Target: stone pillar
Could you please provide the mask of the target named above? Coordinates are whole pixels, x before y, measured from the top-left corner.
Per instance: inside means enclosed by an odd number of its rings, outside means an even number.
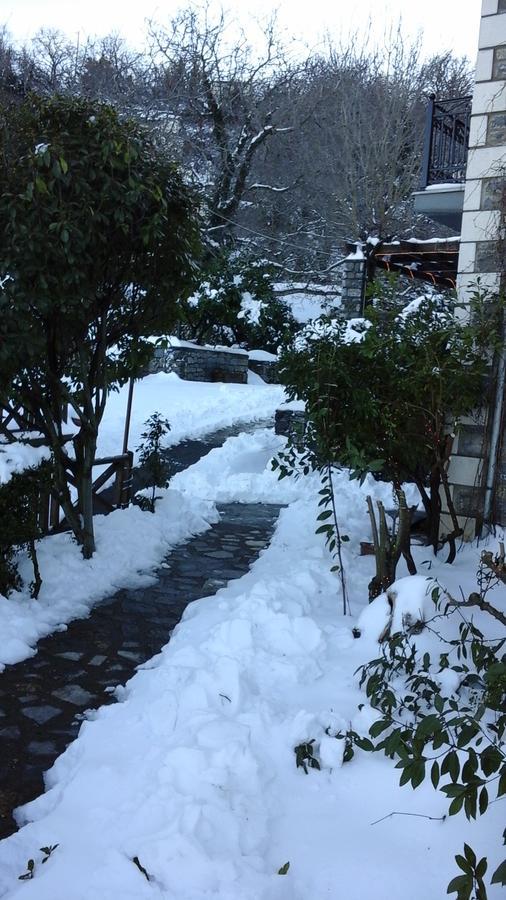
[[[347,319],[363,316],[365,293],[365,268],[366,262],[365,257],[358,244],[355,252],[348,255],[342,264],[341,270],[342,274],[341,291],[341,305],[339,311],[343,318]]]
[[[457,288],[460,300],[466,306],[476,289],[479,278],[480,289],[496,293],[502,288],[504,277],[504,246],[501,233],[504,225],[504,204],[506,193],[506,0],[483,0],[478,55],[473,96],[461,235]],[[483,416],[461,421],[449,468],[449,476],[453,501],[466,537],[473,538],[482,518],[487,484],[495,491],[498,481],[490,472],[490,442],[496,428],[495,417],[499,398],[499,416],[504,397],[496,398],[495,373],[491,372],[489,398],[491,403]],[[443,532],[451,530],[448,515],[443,515]]]

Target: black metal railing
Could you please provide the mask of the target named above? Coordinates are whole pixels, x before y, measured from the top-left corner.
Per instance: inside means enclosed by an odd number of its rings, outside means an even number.
[[[468,148],[472,97],[468,96],[451,99],[438,100],[432,95],[429,100],[427,112],[421,180],[421,190],[430,185],[448,183],[463,183],[465,179]]]

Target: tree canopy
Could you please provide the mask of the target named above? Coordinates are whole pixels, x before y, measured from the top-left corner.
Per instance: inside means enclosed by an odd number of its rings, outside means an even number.
[[[109,390],[140,370],[147,354],[146,336],[169,329],[176,319],[179,301],[191,290],[199,235],[192,197],[176,167],[160,152],[146,132],[131,120],[124,119],[108,105],[79,98],[30,96],[22,103],[3,108],[0,125],[0,393],[29,410],[54,452],[66,517],[83,545],[86,537],[71,508],[64,473],[71,472],[79,487],[81,515],[88,520],[83,506],[89,506],[90,480],[98,430]],[[74,443],[74,454],[68,454],[62,444],[61,407],[67,401],[81,422]]]

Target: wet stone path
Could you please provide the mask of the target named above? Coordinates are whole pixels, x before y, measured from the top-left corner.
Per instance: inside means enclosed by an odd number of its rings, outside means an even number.
[[[219,504],[220,521],[207,531],[178,546],[169,553],[156,574],[157,582],[142,588],[120,590],[93,608],[88,618],[72,621],[66,631],[54,633],[39,642],[37,655],[7,669],[0,675],[0,839],[14,832],[17,828],[12,812],[15,808],[39,795],[44,789],[43,774],[77,735],[86,711],[114,701],[114,688],[124,684],[133,675],[137,666],[149,659],[167,643],[187,604],[198,598],[211,595],[230,580],[244,575],[271,538],[280,508],[278,504]],[[220,435],[219,443],[193,442],[171,449],[179,452],[178,470],[186,467],[233,433],[239,433],[239,428]]]

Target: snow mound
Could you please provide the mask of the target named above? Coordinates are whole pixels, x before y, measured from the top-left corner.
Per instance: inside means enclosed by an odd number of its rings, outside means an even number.
[[[360,614],[357,625],[362,635],[377,640],[387,632],[392,634],[407,630],[418,623],[423,623],[434,611],[434,603],[432,597],[433,590],[438,588],[437,583],[430,577],[418,575],[413,575],[396,580],[387,591],[377,596]]]

